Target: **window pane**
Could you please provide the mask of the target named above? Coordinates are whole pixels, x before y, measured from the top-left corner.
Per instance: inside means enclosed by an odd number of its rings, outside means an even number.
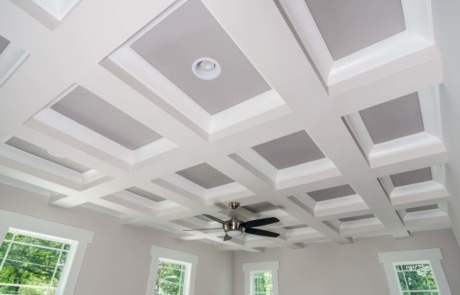
[[[53,295],[61,277],[63,266],[68,256],[68,252],[63,252],[63,247],[68,246],[69,250],[71,245],[66,245],[60,242],[50,241],[29,236],[12,233],[8,233],[7,236],[13,242],[4,242],[0,248],[0,265],[2,266],[0,270],[0,294],[20,294]],[[7,286],[4,284],[11,284]]]
[[[182,295],[184,291],[185,280],[186,264],[172,263],[166,261],[160,260],[158,267],[157,278],[155,288],[155,294],[162,295]]]
[[[49,247],[59,249],[62,247],[63,243],[56,242],[37,238],[34,237],[17,234],[16,234],[14,239],[16,242],[20,242],[24,243],[37,245]]]
[[[432,291],[433,290],[437,290],[437,287],[433,273],[430,268],[426,273],[426,278],[427,276],[428,283]]]
[[[403,291],[408,289],[407,286],[404,275],[402,272],[398,272],[398,276],[401,288]]]
[[[432,295],[432,292],[423,292],[426,291],[437,291],[438,289],[436,283],[430,264],[426,263],[415,263],[411,264],[403,264],[395,267],[398,277],[401,288],[404,291],[408,290],[411,295]]]
[[[270,272],[258,272],[253,274],[253,292],[254,294],[263,295],[271,295],[273,294],[273,290],[272,277]]]
[[[428,283],[425,276],[421,276],[417,271],[408,271],[403,273],[405,274],[407,281],[409,290],[429,290]]]

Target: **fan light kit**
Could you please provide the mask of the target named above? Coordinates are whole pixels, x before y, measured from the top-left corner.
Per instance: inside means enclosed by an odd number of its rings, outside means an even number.
[[[212,80],[218,78],[221,73],[221,68],[218,62],[211,58],[203,57],[194,61],[192,65],[192,70],[194,74],[194,75],[203,80]]]
[[[281,234],[269,231],[253,228],[256,227],[267,225],[274,223],[279,222],[279,218],[273,217],[265,218],[244,222],[238,219],[236,215],[236,209],[240,207],[240,203],[236,202],[231,202],[227,205],[233,210],[232,215],[230,219],[226,221],[221,220],[211,215],[204,214],[202,215],[206,217],[221,224],[224,231],[226,233],[224,237],[224,241],[226,241],[243,234],[244,233],[262,236],[267,237],[277,237]],[[210,230],[221,229],[219,228],[208,228],[204,229],[200,229],[184,230],[185,231],[206,230]]]

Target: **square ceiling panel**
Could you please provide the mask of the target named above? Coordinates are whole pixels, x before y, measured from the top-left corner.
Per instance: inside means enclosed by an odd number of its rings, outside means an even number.
[[[134,150],[162,138],[160,135],[116,108],[83,87],[78,86],[63,98],[56,103],[50,108],[80,124],[121,145],[130,150]]]
[[[305,131],[301,131],[252,147],[253,149],[275,167],[275,168],[279,170],[324,158],[324,155]]]
[[[338,219],[342,222],[346,222],[362,220],[367,219],[373,218],[376,217],[372,214],[369,214],[365,215],[357,216],[344,218]]]
[[[432,180],[432,177],[431,168],[427,167],[429,168],[424,168],[416,170],[401,173],[392,175],[390,177],[395,187],[398,187],[412,184],[424,182]]]
[[[317,202],[319,202],[338,198],[356,194],[354,190],[352,189],[350,185],[340,185],[342,186],[338,186],[330,188],[310,192],[307,194]]]
[[[272,204],[268,202],[262,202],[249,205],[247,205],[242,207],[253,213],[259,213],[278,209],[278,207],[277,207]]]
[[[401,0],[326,0],[305,0],[305,1],[334,60],[337,60],[378,42],[388,38],[405,30],[405,22]]]
[[[438,209],[438,207],[435,203],[434,205],[430,205],[418,207],[410,208],[406,209],[406,212],[409,213],[423,211],[431,210],[436,209]]]
[[[198,0],[189,0],[174,11],[131,45],[131,48],[184,92],[211,115],[218,113],[267,91],[271,89],[262,77],[202,3]],[[194,61],[203,57],[212,58],[218,62],[222,69],[219,77],[213,80],[201,80],[192,73],[192,65]]]
[[[161,197],[149,192],[136,187],[132,187],[125,190],[127,191],[145,198],[155,202],[160,202],[165,200],[165,199]]]
[[[35,145],[15,137],[12,138],[5,142],[5,144],[33,155],[49,161],[64,167],[70,169],[79,173],[84,173],[92,169],[80,164],[62,157],[53,155],[47,150]]]
[[[206,189],[209,189],[235,182],[233,180],[214,168],[209,165],[204,163],[198,165],[176,172],[176,173],[185,178],[193,182]]]
[[[424,131],[424,125],[418,95],[416,92],[384,103],[383,103],[361,111],[359,112],[364,123],[374,144],[377,144],[410,135],[422,132]]]
[[[0,35],[0,54],[4,51],[10,42],[10,41]]]

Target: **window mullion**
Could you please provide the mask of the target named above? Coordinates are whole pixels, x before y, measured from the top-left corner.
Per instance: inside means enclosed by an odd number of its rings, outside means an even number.
[[[6,262],[6,258],[7,258],[11,249],[13,243],[16,236],[16,234],[13,234],[13,236],[10,243],[9,244],[6,252],[5,253],[4,258],[3,256],[2,262],[0,266],[0,271],[1,271],[3,267],[5,262]]]
[[[56,273],[60,263],[62,255],[65,245],[66,244],[62,244],[58,259],[55,266],[52,277],[51,278],[48,290],[48,294],[53,282],[53,281],[55,277]]]

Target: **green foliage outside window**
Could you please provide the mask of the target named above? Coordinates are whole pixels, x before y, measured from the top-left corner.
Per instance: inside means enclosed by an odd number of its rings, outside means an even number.
[[[254,295],[272,295],[273,293],[273,289],[272,276],[270,272],[258,272],[253,274],[253,284],[254,290],[253,288]]]
[[[403,295],[439,295],[438,288],[431,267],[428,263],[418,263],[416,264],[403,264],[395,266],[398,277]]]
[[[186,265],[177,263],[169,262],[164,260],[160,260],[158,267],[157,278],[155,288],[155,295],[184,295],[184,289],[186,270]]]
[[[56,291],[70,248],[69,244],[52,241],[15,233],[8,232],[0,248],[0,294],[46,295],[54,295]]]

